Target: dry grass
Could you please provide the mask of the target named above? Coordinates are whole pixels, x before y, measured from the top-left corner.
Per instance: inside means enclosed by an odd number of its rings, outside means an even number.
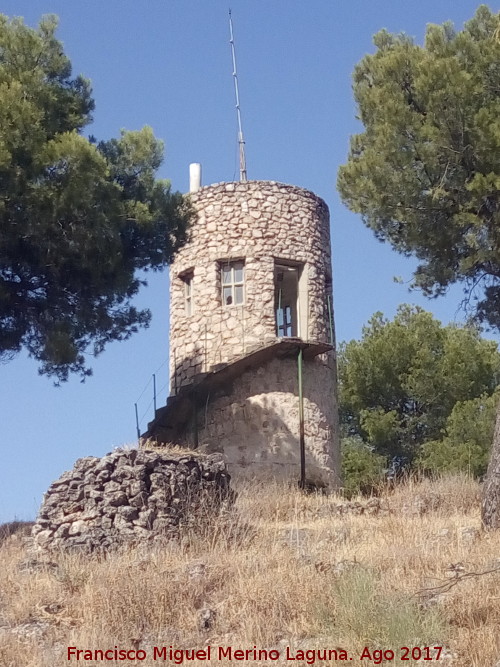
[[[60,554],[32,563],[21,538],[10,536],[0,547],[0,666],[5,667],[56,667],[67,664],[94,665],[158,665],[165,661],[152,659],[153,645],[187,649],[223,646],[238,648],[276,648],[284,655],[286,645],[294,652],[308,649],[345,648],[359,665],[374,665],[376,660],[358,661],[363,648],[395,650],[396,658],[390,664],[412,665],[412,661],[400,661],[399,646],[446,646],[447,656],[436,663],[464,667],[492,667],[500,657],[500,570],[479,576],[464,576],[500,567],[500,533],[483,534],[480,529],[478,485],[465,477],[456,477],[433,481],[410,482],[380,497],[381,512],[374,514],[337,513],[334,508],[345,501],[340,498],[304,494],[280,484],[249,484],[239,489],[235,510],[221,525],[187,536],[182,543],[130,550],[97,560]],[[91,649],[144,649],[149,656],[145,661],[67,661],[67,646]],[[210,664],[235,664],[213,658]],[[287,664],[297,667],[307,662],[296,660]],[[249,659],[236,664],[259,664]],[[313,664],[349,664],[336,661]],[[189,665],[208,664],[193,660]]]

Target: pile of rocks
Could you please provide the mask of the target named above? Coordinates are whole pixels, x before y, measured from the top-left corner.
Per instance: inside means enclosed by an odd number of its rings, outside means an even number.
[[[34,546],[41,549],[81,549],[88,552],[165,537],[177,537],[183,527],[193,526],[217,516],[223,506],[231,502],[230,478],[221,455],[195,455],[165,451],[161,453],[150,450],[116,450],[102,458],[90,457],[79,459],[72,470],[65,473],[48,489],[32,532]]]

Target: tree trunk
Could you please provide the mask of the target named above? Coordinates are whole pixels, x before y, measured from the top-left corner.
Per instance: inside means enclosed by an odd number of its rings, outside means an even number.
[[[500,403],[497,409],[496,424],[494,434],[491,454],[482,493],[482,518],[483,526],[487,529],[496,529],[500,528]]]

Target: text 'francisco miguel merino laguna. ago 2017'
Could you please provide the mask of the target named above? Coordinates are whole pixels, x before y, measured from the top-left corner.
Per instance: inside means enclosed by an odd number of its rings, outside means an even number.
[[[397,659],[404,661],[418,660],[439,661],[443,646],[410,647],[404,646],[396,650],[388,649],[371,649],[365,646],[361,653],[354,654],[339,648],[307,649],[294,649],[287,647],[281,650],[275,649],[259,649],[255,646],[245,649],[228,646],[208,646],[203,649],[179,649],[172,646],[153,647],[148,651],[140,649],[121,649],[116,646],[111,649],[83,649],[76,647],[67,647],[67,660],[75,662],[98,661],[143,661],[149,658],[155,661],[178,665],[196,661],[212,664],[216,661],[274,662],[285,661],[293,663],[297,661],[311,665],[322,663],[360,661],[367,665],[378,665],[384,662],[392,662]]]

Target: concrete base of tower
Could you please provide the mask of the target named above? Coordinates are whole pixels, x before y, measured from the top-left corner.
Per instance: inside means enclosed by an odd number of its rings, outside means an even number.
[[[183,420],[184,426],[177,430],[174,437],[166,430],[163,438],[161,426],[152,431],[158,441],[168,441],[210,452],[221,452],[226,459],[230,473],[237,477],[260,479],[272,478],[299,482],[301,475],[298,369],[296,357],[270,359],[257,367],[248,367],[230,382],[205,395],[203,399],[193,400],[185,410],[191,414]],[[303,361],[303,387],[305,462],[306,485],[334,489],[340,486],[340,460],[334,368],[332,354],[324,354]]]

